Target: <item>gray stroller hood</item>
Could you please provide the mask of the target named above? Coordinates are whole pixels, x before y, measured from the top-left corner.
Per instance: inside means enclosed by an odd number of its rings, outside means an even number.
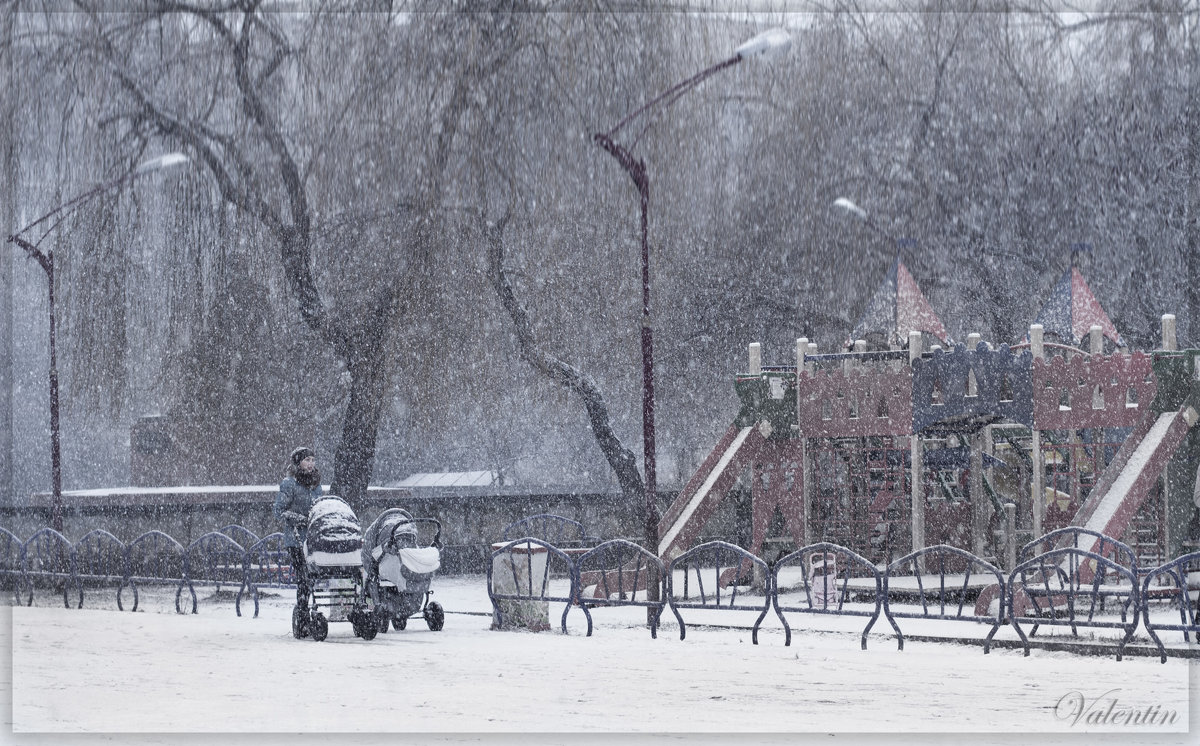
[[[420,547],[418,543],[418,524],[428,519],[414,519],[408,511],[398,508],[393,508],[384,511],[375,519],[363,535],[362,562],[369,576],[374,575],[403,589],[407,584],[404,574],[411,576],[430,576],[440,568],[440,552],[437,546]]]

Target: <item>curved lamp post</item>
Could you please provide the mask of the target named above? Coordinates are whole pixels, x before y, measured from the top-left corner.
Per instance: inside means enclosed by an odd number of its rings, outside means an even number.
[[[8,242],[14,243],[25,251],[28,256],[36,260],[46,274],[48,286],[49,328],[49,392],[52,484],[52,528],[61,533],[63,529],[63,519],[58,375],[56,357],[55,265],[53,249],[43,251],[37,247],[65,218],[68,211],[99,195],[118,188],[144,175],[188,162],[187,156],[179,153],[169,153],[143,162],[127,173],[91,188],[57,207],[8,237]],[[31,242],[22,237],[24,233],[56,216],[59,217],[36,242]]]
[[[756,36],[740,46],[730,58],[717,63],[678,83],[628,114],[607,132],[594,134],[593,139],[613,156],[634,182],[640,197],[640,232],[642,275],[642,313],[641,340],[643,383],[642,401],[645,485],[645,539],[648,551],[658,552],[659,516],[655,498],[657,489],[656,480],[653,353],[648,235],[649,178],[644,160],[633,155],[632,151],[651,124],[649,120],[626,147],[615,140],[620,131],[636,119],[658,107],[668,107],[689,91],[715,74],[747,59],[772,57],[785,52],[791,45],[790,35],[782,29],[773,29]]]

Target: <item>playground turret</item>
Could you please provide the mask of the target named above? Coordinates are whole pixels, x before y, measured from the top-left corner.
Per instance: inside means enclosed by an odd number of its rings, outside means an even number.
[[[1154,377],[1157,383],[1155,398],[1151,406],[1155,411],[1161,412],[1180,409],[1190,405],[1200,413],[1200,387],[1200,349],[1186,349],[1175,351],[1158,350],[1154,352],[1152,360]]]
[[[861,351],[818,355],[805,338],[797,341],[797,366],[763,366],[758,343],[750,345],[750,370],[736,375],[734,385],[740,407],[733,423],[742,428],[764,421],[770,422],[773,439],[804,437],[841,437],[970,431],[992,422],[1007,421],[1042,430],[1099,427],[1130,427],[1147,408],[1159,413],[1178,409],[1189,402],[1200,412],[1200,350],[1176,350],[1172,339],[1164,338],[1164,348],[1150,352],[1102,354],[1041,341],[1035,332],[1030,343],[994,348],[971,334],[973,345],[955,344],[948,351],[937,347],[929,351]]]
[[[741,404],[735,423],[738,427],[748,427],[765,420],[771,423],[773,438],[795,437],[797,429],[797,378],[795,370],[781,367],[769,367],[756,373],[740,374],[735,378],[735,389]]]

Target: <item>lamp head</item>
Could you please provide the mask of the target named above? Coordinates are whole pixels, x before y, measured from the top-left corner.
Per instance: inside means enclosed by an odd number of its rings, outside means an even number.
[[[135,168],[134,173],[139,175],[168,168],[189,162],[189,157],[179,152],[174,152],[158,156],[145,161],[141,163]]]
[[[833,202],[833,206],[847,211],[853,214],[860,219],[866,219],[868,213],[851,200],[844,197],[839,197]]]
[[[791,36],[781,28],[775,28],[764,32],[750,39],[737,48],[735,55],[739,60],[751,58],[765,58],[777,56],[786,52],[791,47]]]

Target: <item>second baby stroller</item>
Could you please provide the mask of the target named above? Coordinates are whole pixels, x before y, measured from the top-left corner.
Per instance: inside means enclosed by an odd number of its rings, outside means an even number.
[[[310,634],[315,641],[322,641],[328,636],[328,622],[350,621],[357,636],[369,641],[376,636],[377,628],[363,592],[362,535],[358,519],[349,505],[338,496],[324,496],[314,502],[309,513],[306,539],[304,544],[305,566],[310,582],[310,615],[305,621],[298,606],[293,611],[293,635],[299,638]]]
[[[405,509],[393,508],[382,512],[363,535],[362,558],[367,593],[373,604],[376,623],[379,631],[386,632],[389,622],[398,630],[406,629],[408,617],[421,613],[430,629],[436,632],[444,627],[444,611],[440,604],[428,599],[432,594],[430,586],[433,575],[440,566],[440,522],[432,518],[414,518]],[[435,535],[427,546],[420,546],[418,526],[427,523],[435,528]]]

